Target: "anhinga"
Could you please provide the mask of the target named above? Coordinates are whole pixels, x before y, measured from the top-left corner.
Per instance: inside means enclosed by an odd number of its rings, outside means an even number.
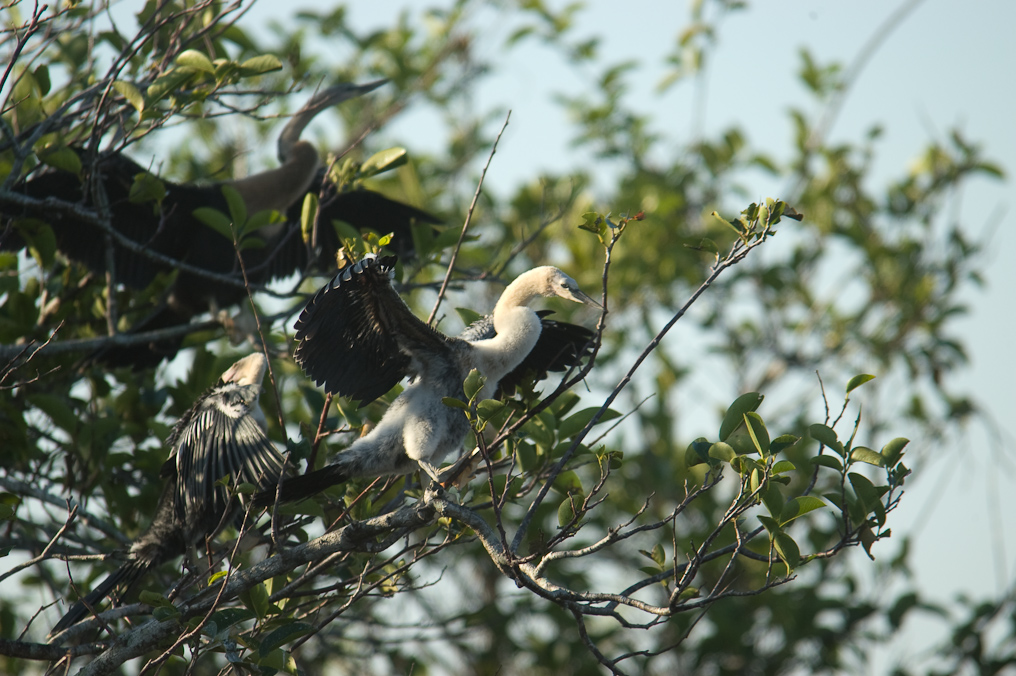
[[[404,253],[412,252],[411,223],[440,223],[436,216],[365,189],[332,194],[320,204],[318,249],[311,252],[301,237],[301,213],[304,194],[321,191],[326,179],[314,146],[299,138],[306,125],[322,110],[371,91],[386,81],[382,80],[362,85],[340,84],[318,93],[285,125],[278,142],[279,167],[241,179],[206,185],[180,184],[162,180],[166,193],[156,209],[154,201],[131,201],[131,190],[137,176],[150,172],[120,152],[102,154],[86,170],[86,180],[71,172],[54,169],[31,178],[15,190],[38,200],[53,198],[78,204],[95,213],[100,199],[108,205],[112,229],[137,245],[174,260],[219,275],[228,275],[242,283],[234,242],[201,222],[193,213],[199,206],[230,212],[221,186],[229,185],[242,196],[248,215],[270,208],[285,214],[285,221],[249,234],[264,242],[264,246],[245,248],[242,254],[250,283],[261,284],[308,268],[333,266],[340,243],[330,223],[339,219],[361,230],[371,228],[394,232],[394,250]],[[138,290],[147,287],[159,273],[171,272],[173,268],[106,237],[101,230],[69,212],[42,207],[30,213],[4,213],[16,218],[27,215],[45,220],[53,229],[59,251],[103,275],[108,269],[108,249],[111,245],[116,281]],[[246,296],[242,286],[226,285],[181,269],[160,309],[132,325],[132,333],[187,324],[195,314],[236,304]],[[152,367],[176,354],[182,339],[170,339],[147,345],[111,348],[99,357],[110,366]],[[2,245],[7,249],[23,248],[24,244],[16,229]]]
[[[441,402],[444,397],[463,398],[463,382],[473,368],[486,378],[477,396],[481,399],[493,398],[501,381],[531,369],[544,376],[549,368],[560,370],[578,364],[593,334],[584,328],[544,319],[527,305],[538,296],[558,297],[599,307],[569,276],[553,266],[538,267],[520,275],[503,292],[488,322],[472,326],[459,338],[444,335],[416,317],[391,286],[395,256],[379,258],[369,257],[341,271],[313,297],[296,324],[298,346],[294,357],[308,375],[327,391],[367,402],[384,393],[405,376],[412,378],[373,430],[336,455],[329,466],[284,481],[278,491],[281,502],[301,499],[350,478],[409,473],[420,467],[437,481],[436,465],[448,453],[459,448],[470,427],[464,413]],[[276,491],[267,491],[255,497],[255,505],[271,504]]]
[[[283,467],[283,458],[265,434],[265,420],[257,401],[268,362],[264,355],[255,353],[238,361],[223,374],[216,385],[203,394],[175,425],[167,441],[170,453],[160,472],[165,484],[150,528],[130,546],[125,563],[82,599],[76,602],[51,631],[52,636],[80,621],[118,586],[125,591],[149,570],[187,552],[238,518],[242,506],[219,481],[228,476],[230,486],[251,483],[263,489],[276,483]]]

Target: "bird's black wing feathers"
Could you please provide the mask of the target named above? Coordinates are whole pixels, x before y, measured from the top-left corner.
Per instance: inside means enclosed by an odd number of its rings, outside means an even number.
[[[294,358],[310,377],[329,392],[368,403],[388,391],[404,377],[415,372],[412,362],[445,352],[449,340],[416,317],[392,287],[389,275],[397,261],[394,256],[380,258],[368,257],[342,270],[313,297],[295,324],[298,345]]]
[[[594,332],[582,326],[554,320],[548,318],[553,312],[549,310],[536,311],[541,319],[542,327],[540,336],[534,348],[518,366],[500,380],[498,390],[498,397],[502,394],[512,395],[520,382],[527,378],[538,380],[545,379],[550,371],[559,372],[579,365],[582,359],[590,354]],[[470,342],[492,338],[496,334],[491,315],[476,320],[460,334],[459,338]]]

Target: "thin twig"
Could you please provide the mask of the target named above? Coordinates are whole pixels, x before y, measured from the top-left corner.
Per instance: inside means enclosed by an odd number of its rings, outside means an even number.
[[[445,276],[440,287],[436,301],[427,321],[427,325],[432,325],[436,316],[447,289],[450,278],[459,252],[470,224],[473,213],[478,201],[486,174],[497,148],[498,143],[510,120],[511,111],[509,110],[504,123],[493,144],[490,153],[484,166],[458,240],[453,250]]]

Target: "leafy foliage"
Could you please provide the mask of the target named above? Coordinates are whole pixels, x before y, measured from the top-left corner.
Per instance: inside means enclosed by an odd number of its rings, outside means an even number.
[[[872,188],[869,174],[877,133],[854,144],[828,145],[819,122],[796,109],[793,157],[783,165],[759,153],[735,127],[672,153],[627,91],[633,63],[608,63],[597,41],[573,37],[578,4],[556,11],[538,0],[492,11],[512,22],[507,52],[537,42],[567,63],[602,69],[595,92],[559,102],[574,116],[576,144],[624,167],[613,193],[592,199],[586,172],[537,177],[508,197],[476,192],[475,168],[491,148],[497,112],[470,107],[469,93],[490,69],[474,57],[476,1],[426,11],[426,32],[407,12],[382,31],[357,33],[342,9],[304,12],[263,40],[246,31],[237,5],[203,1],[148,3],[137,13],[135,34],[107,24],[104,13],[84,2],[28,14],[15,4],[2,42],[8,56],[0,147],[1,239],[17,231],[28,253],[0,252],[0,412],[2,548],[10,555],[0,608],[4,670],[16,674],[71,657],[66,647],[40,645],[55,610],[36,615],[39,600],[77,597],[112,566],[98,556],[122,547],[146,525],[161,491],[157,479],[171,423],[244,348],[229,347],[220,316],[188,326],[188,356],[162,372],[106,371],[80,358],[123,334],[116,308],[151,308],[172,280],[132,291],[59,253],[44,211],[81,209],[76,204],[36,204],[30,218],[17,182],[52,166],[87,177],[75,148],[142,153],[165,134],[182,138],[152,171],[182,181],[242,173],[237,156],[269,135],[290,106],[288,94],[338,79],[389,78],[388,91],[338,109],[352,140],[412,107],[436,111],[447,140],[440,153],[418,155],[411,138],[378,148],[372,138],[328,166],[336,186],[367,185],[471,219],[469,227],[413,231],[417,258],[399,268],[406,296],[424,312],[422,290],[436,290],[453,260],[451,303],[484,310],[488,285],[534,265],[555,262],[607,299],[594,360],[541,392],[526,384],[506,401],[476,400],[478,378],[465,381],[466,401],[447,400],[470,419],[476,449],[449,471],[459,484],[436,493],[409,476],[349,483],[261,520],[274,554],[261,562],[222,543],[184,578],[167,568],[126,612],[141,624],[112,618],[94,643],[95,621],[62,638],[79,655],[101,655],[85,673],[109,673],[137,656],[150,674],[236,666],[262,672],[511,673],[771,673],[856,671],[873,641],[888,641],[912,611],[949,616],[909,590],[895,599],[866,597],[854,564],[878,556],[905,481],[923,453],[898,435],[917,428],[925,446],[977,408],[942,377],[966,363],[964,343],[950,332],[965,289],[979,281],[972,263],[979,244],[939,218],[941,202],[972,176],[1002,173],[958,132],[887,187]],[[382,414],[395,392],[363,409],[323,396],[290,360],[292,321],[319,282],[305,275],[252,296],[259,327],[245,333],[274,357],[263,405],[273,438],[313,468]],[[1013,610],[1011,600],[968,607],[942,662],[955,667],[1001,665],[1013,656],[984,638]],[[715,30],[699,4],[674,50],[665,87],[682,86],[708,56]],[[737,382],[670,348],[669,332],[695,302],[702,318],[700,336]],[[766,171],[796,186],[789,194],[744,206],[733,198],[747,169]],[[825,104],[842,90],[842,67],[802,54],[801,81]],[[234,237],[270,224],[227,193],[229,212],[205,211],[204,223]],[[349,258],[390,244],[383,227],[365,236],[338,222]],[[695,375],[730,390],[725,408],[689,401],[685,389]],[[146,173],[131,188],[132,199],[158,204],[166,187]],[[715,420],[716,436],[688,441],[684,427],[691,415]],[[841,402],[811,387],[814,372],[844,388]],[[906,578],[906,555],[883,566],[886,576]],[[312,196],[304,204],[304,234],[317,206]],[[901,373],[905,391],[887,391]],[[109,224],[101,208],[89,217]]]

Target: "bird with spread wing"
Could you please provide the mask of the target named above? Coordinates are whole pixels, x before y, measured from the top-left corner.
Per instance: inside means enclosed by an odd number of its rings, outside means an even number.
[[[307,305],[296,324],[297,338],[296,360],[310,377],[329,392],[365,402],[372,401],[407,376],[412,378],[373,430],[334,457],[328,466],[282,482],[278,491],[266,491],[255,497],[255,504],[297,500],[352,478],[409,473],[419,468],[438,481],[436,465],[450,452],[458,450],[470,427],[464,412],[443,403],[445,397],[463,398],[463,382],[473,368],[486,379],[478,395],[479,400],[493,397],[502,381],[513,384],[528,370],[543,376],[549,370],[564,370],[578,364],[587,353],[594,334],[583,327],[547,319],[527,306],[538,297],[559,297],[600,308],[599,304],[581,291],[573,279],[555,267],[540,266],[520,275],[502,292],[491,317],[471,326],[459,337],[448,337],[415,316],[392,286],[396,257],[368,257],[338,273]]]

